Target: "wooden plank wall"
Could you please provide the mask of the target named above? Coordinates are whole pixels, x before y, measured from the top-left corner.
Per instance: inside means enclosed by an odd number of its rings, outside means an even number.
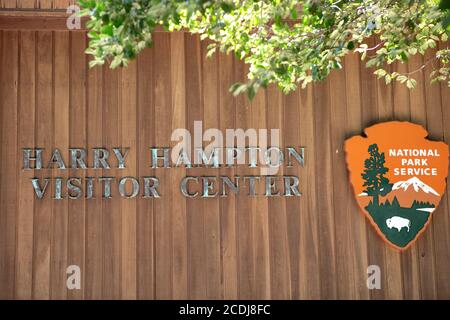
[[[0,8],[17,9],[66,9],[69,5],[76,4],[76,0],[0,0]]]
[[[230,84],[245,77],[245,66],[231,56],[218,54],[206,60],[206,44],[188,33],[156,33],[154,47],[145,51],[126,69],[112,71],[107,68],[88,69],[84,51],[87,40],[84,33],[19,31],[0,31],[0,299],[166,299],[177,298],[200,299],[333,299],[450,299],[450,216],[448,195],[444,197],[428,230],[409,251],[401,254],[385,245],[359,212],[351,191],[344,162],[343,141],[373,123],[388,119],[409,120],[425,125],[433,138],[450,142],[450,90],[443,85],[427,85],[429,70],[419,73],[418,89],[410,91],[398,84],[385,85],[364,68],[356,56],[347,57],[344,70],[332,74],[328,80],[286,96],[273,87],[259,93],[251,104],[244,96],[233,98],[228,91]],[[178,181],[185,175],[219,174],[216,170],[185,169],[153,170],[149,168],[147,151],[149,146],[169,146],[172,129],[183,127],[193,129],[193,120],[202,120],[205,128],[280,128],[283,146],[306,146],[306,167],[283,168],[283,173],[300,175],[303,198],[250,198],[244,195],[204,200],[184,199],[178,189]],[[35,200],[29,177],[57,176],[62,172],[30,172],[21,170],[21,147],[61,148],[67,157],[67,147],[130,147],[135,150],[125,172],[108,171],[108,175],[156,175],[163,181],[162,198],[153,200],[125,200],[121,198],[71,201]],[[82,271],[82,290],[66,290],[66,266],[78,264]],[[382,290],[367,290],[367,266],[380,265],[382,276]],[[396,66],[403,72],[413,71],[423,63],[423,58],[414,58],[409,64]],[[102,176],[105,172],[68,170],[63,176]],[[246,168],[220,168],[220,175],[246,174]]]

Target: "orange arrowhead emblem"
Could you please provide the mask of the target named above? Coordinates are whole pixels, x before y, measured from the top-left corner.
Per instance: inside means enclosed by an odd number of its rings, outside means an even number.
[[[401,250],[405,250],[414,243],[430,222],[432,216],[435,212],[446,189],[446,178],[448,173],[449,149],[445,143],[426,139],[428,133],[422,126],[408,122],[393,121],[377,124],[365,129],[366,136],[355,136],[346,140],[345,144],[346,160],[355,197],[361,210],[371,223],[383,240],[395,248]]]

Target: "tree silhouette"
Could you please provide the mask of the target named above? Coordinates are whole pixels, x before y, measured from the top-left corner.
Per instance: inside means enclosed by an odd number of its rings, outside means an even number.
[[[373,196],[373,205],[379,207],[379,195],[384,196],[388,194],[392,189],[393,184],[389,183],[389,179],[384,176],[388,171],[389,169],[384,166],[385,160],[384,152],[380,153],[377,144],[371,144],[368,149],[370,156],[364,163],[365,168],[363,173],[361,175],[364,180],[363,186],[367,188],[363,191],[369,196]]]
[[[396,207],[399,208],[400,206],[399,202],[396,196],[395,196],[393,200],[391,205],[392,207]]]

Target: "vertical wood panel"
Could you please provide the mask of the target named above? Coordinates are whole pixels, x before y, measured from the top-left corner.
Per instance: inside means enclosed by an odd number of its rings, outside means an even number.
[[[236,199],[236,222],[238,270],[238,295],[239,299],[253,299],[255,292],[254,263],[252,258],[253,252],[253,245],[252,238],[253,234],[252,225],[253,216],[251,208],[251,202],[246,194],[240,193]],[[235,125],[234,129],[243,129],[244,131],[251,127],[250,108],[248,100],[244,94],[235,98],[236,102]],[[238,62],[235,66],[235,72],[237,80],[241,82],[245,82],[245,76],[249,68]],[[244,176],[249,175],[249,170],[244,166],[238,166],[235,171],[235,175]],[[237,147],[237,140],[233,141],[227,141],[226,143],[233,147]]]
[[[418,243],[421,257],[420,266],[421,288],[421,295],[423,299],[432,299],[436,297],[436,273],[434,252],[434,223],[430,223],[429,228],[426,233],[424,233]],[[424,93],[426,106],[426,129],[428,130],[430,138],[438,138],[442,137],[442,112],[440,106],[440,93],[439,86],[431,85],[426,85]],[[424,78],[429,81],[431,71],[428,69],[424,69]],[[424,57],[424,61],[428,61],[436,52],[428,52]]]
[[[154,170],[150,170],[149,155],[149,146],[155,146],[155,124],[153,92],[154,83],[153,68],[153,51],[145,50],[138,59],[137,78],[138,76],[138,115],[139,149],[138,153],[139,175],[146,176],[154,176]],[[154,218],[154,202],[160,201],[157,199],[151,199],[144,201],[138,201],[137,226],[137,293],[139,299],[151,299],[155,297],[155,277]]]
[[[172,222],[171,215],[172,215],[171,186],[167,184],[170,179],[170,174],[169,170],[175,170],[174,169],[158,169],[158,178],[166,183],[162,183],[160,188],[161,198],[155,200],[154,205],[155,255],[155,299],[168,299],[172,298],[173,291],[172,276],[172,234],[166,230],[171,230]],[[154,92],[155,116],[157,120],[155,123],[155,143],[154,147],[165,147],[170,145],[171,128],[170,123],[172,115],[171,100],[171,81],[170,77],[171,73],[170,46],[170,35],[160,34],[154,34],[154,52],[158,59],[153,59],[154,75],[154,83],[153,88]]]
[[[179,191],[174,191],[171,196],[173,196],[173,261],[173,298],[178,299],[187,299],[188,295],[187,256],[187,225],[186,200]],[[186,128],[186,71],[185,73],[186,66],[185,37],[183,33],[175,33],[171,35],[171,43],[170,47],[171,53],[171,76],[172,116],[171,129],[173,130]],[[186,170],[182,167],[173,169],[171,173],[171,185],[175,188],[186,174]],[[189,139],[191,138],[184,134],[183,139]],[[175,146],[175,141],[170,145]]]
[[[299,203],[304,199],[294,196],[286,198],[286,218],[288,242],[289,254],[289,264],[291,280],[291,299],[300,299],[300,272],[304,271],[299,269],[300,264],[299,260],[300,254],[300,236],[299,232],[300,226],[300,216],[302,212],[300,209],[301,204]],[[294,147],[298,151],[300,136],[299,115],[300,93],[296,92],[289,95],[285,98],[283,131],[284,135],[284,145],[287,147]],[[291,168],[286,168],[284,174],[291,176],[297,176],[302,169],[296,164]],[[303,182],[301,180],[299,188],[304,188]]]
[[[188,247],[188,291],[190,299],[199,299],[206,296],[206,275],[205,220],[205,213],[201,199],[187,199],[187,225]],[[194,135],[194,121],[202,121],[203,117],[202,90],[201,86],[202,82],[201,48],[198,36],[190,35],[185,35],[186,52],[185,56],[186,70],[186,107],[189,111],[187,115],[187,129]],[[187,169],[187,175],[198,176],[201,171],[196,168]],[[204,123],[202,128],[204,131]],[[201,144],[201,136],[199,139]]]
[[[203,204],[205,227],[206,279],[206,295],[207,299],[220,299],[222,295],[221,280],[220,240],[220,214],[219,197],[208,200]],[[208,42],[204,41],[201,44],[201,62],[203,66],[202,71],[203,116],[203,120],[205,129],[215,128],[219,128],[219,117],[217,116],[219,107],[218,102],[218,80],[219,76],[218,69],[218,55],[216,52],[211,58],[206,57]],[[217,169],[206,169],[204,175],[213,176],[217,176]],[[210,141],[205,141],[204,148],[208,145]]]
[[[35,8],[35,2],[37,1],[33,0],[20,0],[22,1],[18,2],[18,7],[23,8]]]
[[[441,201],[441,207],[438,211],[439,215],[433,217],[434,221],[433,224],[438,228],[442,228],[440,235],[445,238],[445,241],[435,239],[437,273],[437,297],[440,299],[450,299],[450,275],[446,266],[450,265],[450,250],[448,249],[450,246],[450,235],[448,232],[450,225],[450,196],[449,198],[450,185],[447,183],[446,193]],[[445,141],[449,141],[450,137],[450,110],[449,106],[450,96],[450,91],[445,83],[441,83],[441,101],[443,132],[443,137]],[[440,48],[444,47],[442,44]]]
[[[450,287],[448,271],[449,259],[449,223],[448,216],[443,212],[448,212],[448,205],[444,196],[441,201],[440,205],[433,214],[432,219],[432,246],[433,250],[429,261],[430,267],[434,267],[434,279],[429,279],[429,281],[435,280],[428,288],[429,292],[424,293],[426,298],[437,298],[448,297],[449,285]],[[427,115],[427,125],[429,134],[431,139],[438,139],[440,140],[445,138],[445,114],[444,110],[448,110],[449,106],[449,100],[442,100],[442,97],[449,88],[442,90],[440,84],[433,84],[426,87]],[[424,68],[425,79],[430,79],[431,68]],[[424,57],[425,61],[429,59],[434,59],[435,54],[434,50]]]
[[[319,254],[320,272],[321,294],[321,299],[332,299],[337,297],[337,279],[336,268],[334,222],[333,207],[333,191],[330,187],[332,184],[332,157],[331,153],[330,110],[329,83],[315,85],[314,92],[314,108],[315,134],[316,138],[315,143],[316,149],[315,153],[316,169],[315,175],[316,183],[316,193],[318,196],[316,206],[316,211],[318,215],[319,229]]]
[[[102,298],[103,272],[103,243],[102,239],[103,229],[103,225],[102,221],[105,214],[102,207],[102,192],[97,183],[96,191],[93,199],[86,202],[86,222],[85,269],[85,285],[84,290],[86,299],[98,299]],[[102,98],[104,85],[103,73],[101,68],[94,68],[88,71],[86,88],[87,104],[86,108],[88,116],[87,127],[87,144],[90,149],[95,148],[104,147],[102,138],[104,131],[103,123],[104,111],[104,106],[102,102]],[[101,169],[88,170],[88,176],[97,178],[106,174],[106,171]]]
[[[15,31],[11,31],[2,33],[1,59],[2,67],[1,78],[2,88],[1,95],[2,99],[1,146],[1,156],[4,160],[1,163],[0,204],[0,258],[0,298],[10,298],[14,296],[15,274],[16,234],[16,213],[18,209],[17,196],[17,182],[18,164],[14,156],[18,152],[17,148],[18,134],[17,126],[18,122],[18,84],[19,80],[18,69],[19,41],[19,34]]]
[[[0,7],[5,8],[16,8],[17,6],[17,0],[1,0],[0,3]]]
[[[120,145],[125,153],[125,148],[129,148],[129,153],[126,159],[127,168],[122,171],[121,175],[125,177],[136,177],[137,170],[136,145],[137,147],[136,134],[136,128],[135,126],[137,113],[136,96],[136,62],[132,61],[126,69],[122,69],[122,74],[120,91],[121,97],[120,109],[121,119],[120,127],[121,127],[120,135],[121,139]],[[132,199],[126,199],[122,198],[120,202],[121,208],[121,231],[122,235],[121,252],[121,295],[122,299],[136,299],[136,221],[136,198]],[[129,181],[126,192],[132,192],[131,184]]]
[[[59,149],[65,160],[68,159],[69,138],[70,98],[70,80],[69,76],[70,70],[69,53],[69,33],[65,32],[55,32],[54,39],[53,57],[54,61],[54,129],[53,134],[54,146]],[[51,298],[56,299],[65,299],[67,296],[66,287],[66,283],[68,224],[68,204],[67,200],[59,200],[54,202],[52,221],[52,238],[51,271]],[[55,169],[52,176],[64,178],[68,177],[67,171],[57,170]]]
[[[333,190],[331,190],[333,197],[334,220],[336,237],[336,272],[339,276],[340,285],[337,286],[337,295],[339,298],[346,299],[356,298],[357,294],[354,286],[355,280],[354,278],[355,274],[351,272],[354,266],[350,262],[354,253],[354,249],[353,245],[355,241],[352,237],[350,228],[348,228],[348,223],[352,220],[354,212],[349,212],[348,209],[351,198],[343,196],[344,191],[347,195],[351,194],[346,171],[345,155],[342,142],[339,133],[345,130],[348,122],[347,113],[342,110],[347,101],[346,88],[345,73],[341,72],[335,72],[330,75],[330,108],[332,121],[331,124],[331,142],[333,181]]]
[[[54,0],[39,0],[37,4],[38,4],[38,8],[44,9],[48,9],[53,8],[53,4]]]
[[[102,206],[103,216],[102,225],[103,235],[102,240],[103,244],[102,297],[105,299],[120,299],[121,295],[120,270],[121,262],[120,256],[121,240],[121,216],[119,200],[116,196],[110,199],[102,199]],[[119,99],[120,81],[120,70],[112,70],[105,67],[103,75],[104,79],[102,91],[103,117],[102,123],[103,133],[103,146],[108,149],[120,146],[120,141],[119,130],[120,126],[119,117],[119,109],[120,103]],[[111,167],[112,169],[106,170],[104,177],[116,177],[121,175],[120,169],[113,169],[117,167],[117,161],[113,161]],[[116,185],[117,181],[111,181],[112,187]],[[117,187],[115,191],[117,194]]]
[[[32,295],[32,276],[33,264],[32,260],[33,252],[33,222],[34,192],[30,185],[30,180],[34,175],[34,170],[25,171],[21,169],[22,165],[20,163],[18,181],[19,185],[18,194],[19,201],[17,215],[17,239],[15,293],[15,297],[19,299],[30,299]],[[22,148],[35,148],[35,107],[36,99],[35,94],[36,90],[35,75],[35,70],[36,62],[35,58],[36,46],[36,36],[35,32],[22,32],[20,35],[20,61],[19,72],[20,76],[19,89],[19,101],[18,120],[19,140],[18,151],[20,155]]]
[[[288,236],[287,231],[286,201],[284,197],[268,198],[269,216],[270,254],[271,280],[271,299],[291,299],[291,294],[290,282],[291,278],[289,260]],[[268,106],[268,112],[271,116],[267,118],[267,129],[281,129],[284,118],[284,98],[279,90],[274,86],[269,86],[267,94],[268,100],[272,102]],[[284,147],[284,138],[282,132],[280,132],[280,147]],[[281,176],[284,170],[281,166],[276,174]],[[277,190],[282,193],[282,188]],[[277,187],[280,188],[280,183]]]
[[[355,297],[362,299],[368,299],[370,295],[366,283],[367,278],[368,256],[366,225],[366,218],[361,214],[359,214],[353,194],[352,188],[348,183],[346,191],[347,197],[347,214],[346,218],[350,225],[350,235],[351,245],[353,252],[350,258],[352,262]],[[346,112],[347,121],[345,131],[347,132],[346,137],[356,134],[362,133],[362,113],[363,103],[360,67],[359,56],[355,55],[346,56],[345,63],[346,99]],[[358,214],[358,218],[354,217]],[[346,179],[348,182],[348,175]]]
[[[84,54],[86,35],[82,33],[72,33],[71,38],[70,65],[70,102],[70,138],[69,142],[71,148],[82,148],[87,145],[87,125],[86,98],[86,57]],[[82,279],[81,284],[83,290],[72,290],[68,291],[68,299],[80,299],[84,297],[85,281],[83,274],[85,271],[85,243],[86,201],[83,194],[82,198],[69,202],[68,227],[68,258],[67,260],[69,265],[76,265],[80,267],[82,274]],[[81,177],[83,181],[87,172],[79,172],[79,169],[69,169],[70,176]]]
[[[36,145],[47,150],[51,150],[53,145],[53,129],[53,107],[52,50],[52,32],[38,32],[36,46],[37,50],[36,89]],[[52,213],[53,201],[48,197],[35,203],[34,222],[33,282],[33,298],[40,299],[46,299],[50,298],[50,265]],[[41,186],[43,183],[43,178],[51,176],[46,168],[35,175],[40,178]],[[49,184],[48,191],[50,192],[54,189]]]
[[[254,261],[255,299],[270,299],[271,295],[270,258],[269,221],[268,199],[261,197],[252,199],[252,204],[253,226],[252,224],[254,249],[253,250]],[[258,135],[263,130],[267,130],[267,117],[266,115],[267,107],[266,91],[260,91],[256,96],[250,107],[252,119],[252,127],[258,130]],[[259,195],[265,191],[262,184],[256,189]],[[257,176],[262,172],[259,168],[252,173]],[[258,144],[267,142],[258,141]],[[260,159],[260,153],[257,158]]]
[[[316,204],[318,200],[316,184],[316,148],[316,142],[314,114],[314,101],[313,86],[308,86],[305,90],[300,92],[300,101],[299,114],[297,117],[299,124],[300,138],[299,142],[301,146],[305,147],[305,164],[304,168],[300,168],[298,172],[302,190],[302,197],[300,200],[300,244],[299,248],[300,254],[299,273],[300,299],[319,299],[321,295],[320,271],[319,251],[320,253],[318,232],[319,216],[316,212]]]
[[[69,5],[73,4],[73,1],[65,0],[53,0],[53,7],[56,9],[66,9]]]
[[[238,299],[237,250],[236,217],[236,196],[232,194],[228,197],[220,199],[221,247],[221,259],[223,266],[222,276],[223,280],[223,299]],[[219,98],[220,110],[219,114],[220,122],[220,129],[222,133],[228,128],[236,128],[235,123],[236,101],[229,92],[229,84],[237,81],[235,77],[234,58],[230,55],[219,55],[219,73],[221,76],[219,80]],[[219,170],[221,175],[233,176],[235,173],[235,169],[226,167]]]

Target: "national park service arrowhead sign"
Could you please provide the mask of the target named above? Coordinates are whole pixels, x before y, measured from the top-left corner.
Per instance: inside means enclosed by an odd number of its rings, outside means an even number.
[[[364,130],[367,137],[361,136],[355,136],[346,140],[345,144],[346,160],[356,200],[361,210],[369,220],[383,240],[395,248],[401,250],[405,250],[415,242],[420,235],[427,227],[446,189],[446,179],[448,171],[449,148],[444,142],[431,141],[427,139],[428,133],[422,126],[408,122],[391,121],[374,125]]]

